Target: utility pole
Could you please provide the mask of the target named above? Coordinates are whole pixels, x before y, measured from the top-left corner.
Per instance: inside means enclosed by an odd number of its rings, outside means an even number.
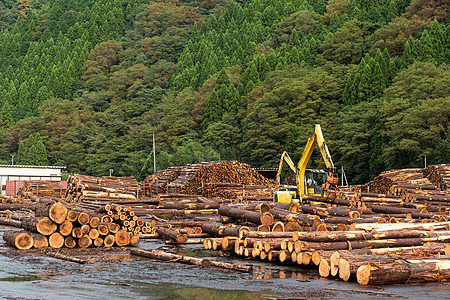
[[[111,177],[113,172],[113,169],[109,169],[109,177]]]
[[[425,169],[427,166],[427,157],[425,154],[424,157]]]
[[[154,172],[156,172],[156,157],[155,142],[155,136],[153,132],[153,151],[154,167]]]
[[[16,155],[11,154],[12,159],[11,164],[12,165],[14,165],[14,156]]]

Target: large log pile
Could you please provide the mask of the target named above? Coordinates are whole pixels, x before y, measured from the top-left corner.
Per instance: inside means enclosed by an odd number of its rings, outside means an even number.
[[[164,193],[168,192],[168,184],[178,178],[181,172],[182,167],[170,167],[163,170],[159,170],[154,173],[146,178],[143,182],[143,192],[145,196],[151,197],[153,194]]]
[[[140,220],[134,214],[131,210],[127,209],[122,210],[121,206],[107,205],[97,212],[73,209],[60,202],[53,202],[46,205],[42,205],[36,208],[35,216],[24,216],[15,222],[10,221],[7,225],[18,227],[25,229],[26,231],[15,234],[16,233],[6,232],[3,238],[9,244],[19,249],[25,249],[46,247],[59,248],[65,247],[70,248],[80,247],[85,248],[92,246],[101,247],[99,246],[111,247],[115,245],[120,246],[125,246],[129,245],[136,246],[139,242],[138,234],[148,232],[142,228],[149,228],[149,225]]]
[[[133,177],[97,177],[77,174],[72,176],[69,176],[67,190],[65,196],[66,202],[75,203],[82,202],[85,200],[99,200],[103,199],[109,201],[116,199],[123,199],[134,200],[138,198],[138,194],[140,189],[137,180]]]
[[[249,165],[235,161],[219,161],[213,162],[189,165],[182,169],[180,176],[174,181],[169,184],[169,192],[174,192],[192,194],[201,194],[205,191],[204,196],[229,196],[233,198],[240,196],[244,196],[244,189],[225,195],[217,190],[226,183],[239,184],[245,185],[247,191],[260,189],[266,191],[256,192],[267,196],[271,196],[273,191],[268,192],[267,189],[274,189],[276,185],[275,181],[266,178],[257,172],[251,169]],[[260,186],[251,188],[250,186]],[[209,184],[209,187],[204,187]]]
[[[431,165],[426,168],[422,171],[423,175],[429,179],[433,184],[441,189],[443,189],[450,188],[450,164],[442,164],[440,165]]]
[[[382,173],[371,181],[361,187],[361,191],[371,193],[390,194],[394,194],[396,189],[401,188],[412,188],[431,189],[435,189],[436,187],[429,179],[423,176],[422,169],[401,169],[399,170],[395,170],[387,171]]]
[[[17,194],[22,197],[26,197],[30,198],[34,196],[38,196],[42,197],[46,196],[55,197],[59,197],[65,194],[66,189],[62,185],[61,181],[51,180],[27,180],[29,181],[24,181],[24,185],[20,188]]]

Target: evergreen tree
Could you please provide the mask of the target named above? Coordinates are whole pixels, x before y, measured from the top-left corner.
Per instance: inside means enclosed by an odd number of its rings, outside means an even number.
[[[17,164],[23,165],[28,164],[28,156],[27,149],[23,140],[19,142],[19,148],[17,154],[16,160]]]
[[[9,101],[5,101],[0,111],[0,128],[7,129],[11,127],[14,123],[13,124],[12,113],[12,109],[8,102]]]
[[[35,153],[34,162],[35,165],[47,165],[49,164],[47,156],[47,152],[41,136],[39,133],[36,133],[34,140],[35,146],[34,144],[34,149]]]

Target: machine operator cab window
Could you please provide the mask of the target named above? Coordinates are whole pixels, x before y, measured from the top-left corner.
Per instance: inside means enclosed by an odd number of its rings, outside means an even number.
[[[326,171],[318,169],[307,169],[305,173],[305,183],[307,187],[309,195],[310,194],[322,194],[323,189],[322,186],[326,181],[326,175],[327,175]]]

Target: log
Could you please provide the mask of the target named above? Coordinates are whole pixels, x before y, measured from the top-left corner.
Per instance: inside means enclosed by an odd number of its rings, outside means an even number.
[[[55,223],[47,217],[42,217],[38,218],[32,217],[27,217],[22,220],[22,227],[26,230],[33,232],[36,232],[45,235],[50,235],[54,233],[57,229],[57,224]]]
[[[67,248],[75,248],[76,246],[76,241],[73,237],[69,236],[67,237],[65,237],[64,244]]]
[[[99,239],[100,234],[98,230],[95,228],[91,228],[89,231],[88,236],[93,240],[97,239],[98,237]]]
[[[36,210],[36,217],[48,217],[54,222],[57,224],[60,224],[65,221],[68,213],[68,211],[67,206],[60,202],[54,202],[56,203],[51,203],[47,205]]]
[[[89,214],[85,212],[79,212],[78,217],[77,219],[79,224],[81,225],[85,225],[89,224],[90,218]]]
[[[112,247],[114,245],[115,241],[115,236],[111,234],[109,234],[104,238],[103,242],[104,240],[104,246],[107,247]]]
[[[366,264],[359,267],[357,273],[357,280],[360,285],[376,285],[385,284],[406,283],[429,282],[446,281],[450,280],[450,260],[448,259],[439,260],[433,259],[412,260],[408,259],[406,260],[397,260],[393,263],[388,263]]]
[[[157,229],[156,227],[156,231],[160,236],[168,238],[178,243],[185,243],[188,239],[186,235],[178,233],[177,231],[167,228],[158,227]]]
[[[61,248],[64,244],[64,237],[58,232],[54,232],[56,233],[51,234],[48,239],[49,246],[55,248]]]
[[[107,235],[109,234],[109,230],[108,223],[100,223],[97,228],[98,230],[100,235]]]
[[[116,234],[115,232],[115,242],[118,246],[122,247],[128,245],[130,242],[130,236],[127,232],[123,230],[119,230]]]
[[[92,245],[92,239],[87,235],[83,235],[82,237],[78,239],[78,246],[81,248],[87,248]]]
[[[222,205],[219,209],[219,214],[222,215],[230,217],[236,219],[243,219],[250,222],[260,225],[266,225],[270,226],[273,224],[274,218],[273,220],[273,215],[270,213],[259,213],[257,212],[238,209],[227,206]]]
[[[3,236],[3,240],[9,245],[14,247],[20,250],[27,250],[32,248],[34,244],[34,242],[33,238],[28,232],[24,231],[17,231],[9,230],[4,232]]]
[[[47,237],[41,234],[33,234],[32,236],[34,240],[34,248],[40,248],[47,247],[49,246]]]
[[[365,241],[358,241],[336,242],[301,242],[301,251],[308,250],[347,250],[351,249],[374,248],[402,247],[422,245],[427,241],[425,239],[419,238],[404,238],[400,239],[373,240]]]
[[[73,222],[77,221],[78,217],[78,212],[74,210],[68,210],[66,219],[72,222]]]
[[[346,206],[353,206],[354,204],[353,202],[349,200],[336,198],[332,197],[323,197],[311,195],[304,194],[302,197],[303,201],[320,202],[326,203],[339,205]]]
[[[248,231],[244,231],[244,230],[239,232],[239,238],[243,239],[244,238],[292,238],[293,236],[293,232],[274,232]]]
[[[44,254],[50,257],[56,258],[69,261],[78,263],[82,264],[86,263],[86,261],[75,257],[63,254],[59,252],[47,251],[45,251]]]
[[[16,220],[9,218],[4,217],[0,217],[0,225],[3,225],[15,227],[22,227],[22,222],[18,220]]]
[[[72,234],[71,234],[73,238],[79,239],[80,238],[83,236],[83,231],[82,233],[81,227],[74,227],[72,230]]]
[[[326,258],[321,258],[319,265],[319,275],[322,277],[329,277],[330,275],[331,269],[330,265],[329,260],[325,259]]]
[[[429,256],[439,254],[445,254],[445,247],[441,245],[431,245],[429,246],[394,248],[368,249],[349,250],[351,251],[341,250],[335,251],[339,253],[339,276],[342,280],[347,281],[351,278],[356,278],[357,269],[362,265],[372,261],[371,258],[375,256],[382,256],[386,259],[396,257],[404,257],[407,255],[411,255],[419,257],[422,256]],[[390,255],[387,258],[386,255]]]
[[[137,247],[139,245],[140,241],[140,237],[137,235],[131,235],[130,238],[130,242],[129,244],[134,247]]]
[[[152,250],[134,249],[136,248],[129,250],[132,254],[151,258],[166,261],[175,261],[189,264],[199,266],[212,266],[234,270],[246,272],[251,272],[253,267],[249,266],[241,265],[215,261],[193,257],[174,254],[158,250]]]
[[[95,247],[99,247],[103,246],[103,239],[100,237],[98,237],[94,239],[93,243]]]
[[[73,223],[69,220],[65,220],[65,221],[58,225],[58,231],[61,235],[65,236],[69,236],[72,232],[73,228]]]
[[[313,225],[317,224],[318,220],[318,218],[306,214],[300,213],[296,213],[285,210],[276,207],[269,210],[270,213],[276,217],[286,222],[290,222],[295,221],[303,225],[313,226]],[[319,223],[320,225],[320,220]]]
[[[294,232],[292,237],[294,241],[301,240],[299,241],[322,242],[341,242],[361,240],[374,240],[387,239],[408,238],[429,237],[429,234],[421,231],[413,230],[397,230],[393,231],[385,231],[380,233],[376,232],[350,231],[345,231],[337,232],[339,231],[330,232],[326,231],[306,232]]]

